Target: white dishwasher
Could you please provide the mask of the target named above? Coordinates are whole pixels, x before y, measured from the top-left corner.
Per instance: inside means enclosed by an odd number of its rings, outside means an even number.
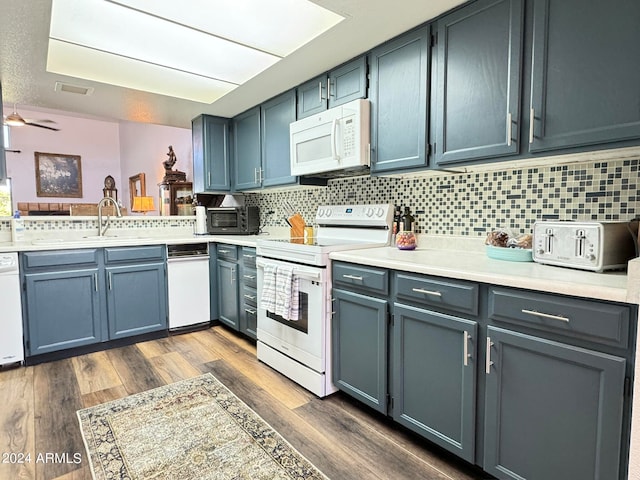
[[[0,326],[2,333],[0,337],[0,366],[23,362],[24,358],[23,337],[23,330],[18,257],[18,253],[0,253],[0,303],[2,311]]]
[[[167,264],[169,311],[169,327],[171,331],[189,330],[197,328],[210,323],[210,283],[208,243],[203,242],[199,243],[167,245]]]

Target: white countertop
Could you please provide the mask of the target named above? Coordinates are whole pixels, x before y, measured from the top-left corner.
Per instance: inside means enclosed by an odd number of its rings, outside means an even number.
[[[614,272],[596,273],[529,262],[513,262],[488,258],[483,251],[472,251],[420,248],[412,251],[400,250],[394,247],[374,248],[330,253],[331,259],[410,272],[485,283],[581,297],[629,303],[639,303],[635,289],[627,289],[628,277],[627,272]],[[636,258],[632,263],[640,261]]]

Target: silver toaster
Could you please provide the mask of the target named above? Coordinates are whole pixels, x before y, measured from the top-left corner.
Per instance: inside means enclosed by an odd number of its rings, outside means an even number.
[[[628,227],[628,222],[564,221],[540,221],[533,224],[533,261],[540,263],[600,272],[606,270],[627,268],[627,262],[635,256],[635,244]]]

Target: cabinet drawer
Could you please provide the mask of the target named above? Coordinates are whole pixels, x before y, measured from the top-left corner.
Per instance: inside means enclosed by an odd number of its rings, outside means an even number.
[[[527,327],[603,344],[627,348],[629,341],[630,307],[574,298],[565,298],[547,294],[506,289],[491,288],[489,294],[489,319],[496,321],[522,325]]]
[[[453,280],[447,280],[419,275],[396,272],[395,276],[396,288],[396,295],[398,299],[426,305],[439,307],[450,310],[476,316],[479,309],[479,286],[475,283]]]
[[[242,276],[241,280],[245,285],[255,287],[257,286],[257,270],[254,268],[243,267],[242,272]]]
[[[25,269],[34,268],[38,268],[55,267],[69,265],[96,265],[98,262],[98,249],[83,249],[81,250],[65,250],[26,252],[22,254],[23,258],[23,265]]]
[[[163,260],[165,256],[166,246],[162,245],[155,245],[151,246],[106,248],[104,250],[105,262],[108,264],[118,262],[125,262],[153,260]]]
[[[256,269],[256,249],[251,247],[242,247],[242,260],[244,265],[251,268]]]
[[[387,294],[388,290],[388,271],[382,269],[335,262],[333,265],[333,285],[347,285],[356,286],[371,291],[383,294]]]
[[[217,253],[217,258],[229,260],[238,260],[238,248],[236,245],[222,244],[218,244],[216,249]]]
[[[245,285],[242,290],[242,300],[246,306],[247,305],[255,307],[257,304],[257,290],[254,288]]]

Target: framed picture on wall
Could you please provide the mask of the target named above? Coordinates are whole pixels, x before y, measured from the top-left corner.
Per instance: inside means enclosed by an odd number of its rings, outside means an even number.
[[[81,157],[76,155],[59,154],[35,152],[35,160],[36,192],[38,197],[65,197],[82,198],[82,186]]]

